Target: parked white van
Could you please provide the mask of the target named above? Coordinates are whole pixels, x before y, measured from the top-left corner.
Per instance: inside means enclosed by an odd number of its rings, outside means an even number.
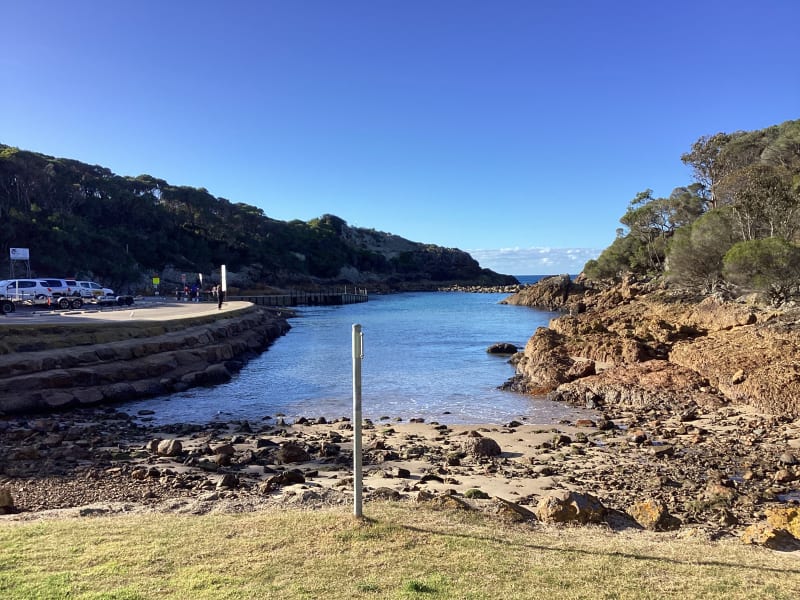
[[[66,280],[47,278],[37,279],[17,279],[0,281],[0,296],[9,301],[35,305],[57,306],[62,309],[79,308],[84,304],[80,297],[71,297],[74,292]]]
[[[54,297],[53,289],[49,287],[47,281],[32,279],[13,279],[9,280],[0,281],[0,292],[8,298],[17,301],[24,301],[45,300],[49,297]]]

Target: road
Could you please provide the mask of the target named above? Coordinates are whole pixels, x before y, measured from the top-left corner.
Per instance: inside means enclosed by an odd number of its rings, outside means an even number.
[[[215,302],[178,302],[174,300],[162,298],[147,297],[136,299],[135,305],[122,307],[102,307],[90,305],[78,310],[60,310],[20,307],[13,313],[0,317],[0,324],[53,323],[62,323],[66,320],[73,321],[161,321],[196,317],[235,311],[250,306],[249,302],[238,301],[224,302],[220,310]]]

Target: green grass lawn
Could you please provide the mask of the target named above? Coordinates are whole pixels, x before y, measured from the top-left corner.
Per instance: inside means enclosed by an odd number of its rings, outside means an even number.
[[[79,599],[312,598],[425,598],[502,599],[525,598],[745,598],[794,599],[800,597],[800,558],[734,542],[716,543],[676,539],[673,534],[614,533],[596,527],[562,528],[505,524],[483,514],[433,510],[406,503],[384,504],[367,504],[367,520],[357,521],[344,509],[308,511],[286,510],[244,514],[195,516],[152,514],[0,524],[0,599],[66,598]]]

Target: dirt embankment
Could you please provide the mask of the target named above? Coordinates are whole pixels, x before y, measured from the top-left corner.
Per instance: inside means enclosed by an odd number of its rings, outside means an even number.
[[[16,413],[120,401],[181,391],[193,386],[226,381],[250,357],[264,350],[271,342],[289,329],[286,319],[271,310],[244,305],[239,309],[186,318],[94,321],[4,324],[0,352],[0,413]]]

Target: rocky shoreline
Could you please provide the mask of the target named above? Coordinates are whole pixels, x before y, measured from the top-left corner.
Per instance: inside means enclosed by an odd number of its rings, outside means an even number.
[[[735,536],[783,550],[795,550],[800,519],[800,495],[795,484],[800,476],[800,423],[733,407],[716,407],[669,416],[637,411],[607,412],[597,419],[547,425],[512,422],[504,425],[462,426],[384,419],[376,423],[364,422],[365,499],[428,502],[465,510],[483,510],[505,519],[553,522],[604,523],[615,529],[646,529],[713,539]],[[156,511],[190,513],[251,511],[285,506],[320,507],[352,502],[352,425],[347,417],[334,420],[300,418],[294,423],[267,416],[260,422],[223,422],[201,425],[148,426],[145,414],[135,418],[110,408],[85,408],[63,414],[6,417],[0,421],[0,512],[8,513],[1,520]],[[785,522],[779,527],[769,524],[777,515]]]
[[[486,511],[505,519],[551,522],[602,523],[614,529],[646,529],[711,540],[732,537],[786,551],[800,549],[800,420],[796,415],[797,384],[792,378],[797,319],[795,313],[712,299],[692,302],[629,284],[625,287],[575,294],[577,286],[548,295],[565,313],[533,336],[524,351],[515,355],[518,373],[511,387],[537,394],[595,409],[598,418],[554,424],[453,425],[384,419],[364,426],[365,499],[429,502],[458,509]],[[352,424],[346,419],[301,418],[289,424],[278,414],[258,421],[151,426],[145,413],[134,418],[109,408],[96,407],[46,415],[8,416],[0,419],[0,511],[4,520],[125,512],[160,511],[200,514],[221,511],[247,511],[286,506],[319,507],[352,502]],[[775,377],[783,394],[765,382]]]

